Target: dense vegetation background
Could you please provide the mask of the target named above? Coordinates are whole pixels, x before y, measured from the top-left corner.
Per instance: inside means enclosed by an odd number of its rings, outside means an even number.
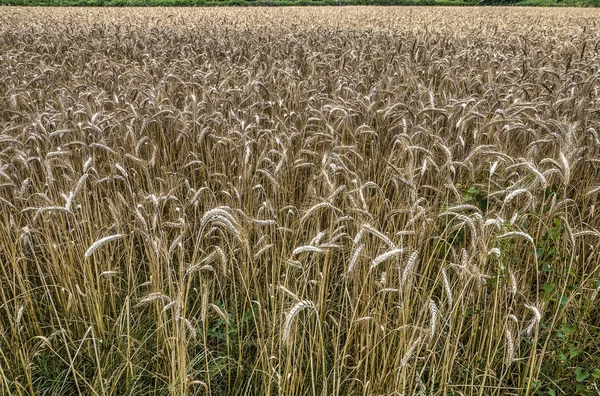
[[[600,390],[600,188],[600,46],[600,9],[489,7],[409,7],[134,8],[4,7],[0,9],[0,396],[92,396],[285,395],[599,396]]]
[[[600,0],[215,0],[113,0],[0,0],[0,5],[31,6],[315,6],[338,5],[421,5],[425,6],[434,5],[454,6],[497,5],[540,6],[579,7],[595,7],[600,6]]]

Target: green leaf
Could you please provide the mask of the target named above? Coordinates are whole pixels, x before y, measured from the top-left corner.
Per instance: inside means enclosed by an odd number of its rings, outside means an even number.
[[[576,332],[577,328],[576,326],[571,326],[567,324],[563,324],[561,327],[561,331],[567,336],[571,336],[572,335]]]
[[[556,217],[558,218],[554,218],[554,224],[557,229],[560,229],[561,225],[561,221],[560,218]]]
[[[600,368],[595,368],[592,373],[592,376],[596,379],[600,379]]]
[[[551,388],[549,388],[547,392],[548,395],[551,396],[556,396],[556,392]]]
[[[568,360],[566,355],[560,350],[558,351],[558,355],[561,360],[561,361],[566,362],[568,361],[566,360]],[[562,336],[561,338],[563,338]]]
[[[580,368],[578,366],[575,371],[576,379],[578,382],[582,382],[587,379],[590,375],[590,373],[586,371],[584,371]]]
[[[544,262],[543,264],[542,262],[542,267],[541,271],[544,272],[553,272],[554,270],[551,265],[547,264],[549,263]]]
[[[581,354],[582,351],[577,348],[573,345],[572,344],[569,348],[569,358],[572,359],[580,354]]]
[[[543,286],[544,292],[548,294],[552,292],[555,289],[556,285],[555,283],[545,282]]]
[[[537,247],[536,250],[536,256],[539,261],[542,258],[544,250],[542,247]]]
[[[540,385],[540,382],[535,380],[531,382],[530,386],[530,390],[535,392],[536,391],[537,391]]]

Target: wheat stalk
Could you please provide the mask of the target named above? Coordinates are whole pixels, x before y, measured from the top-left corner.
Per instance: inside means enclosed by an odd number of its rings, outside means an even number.
[[[291,341],[292,327],[296,318],[300,312],[306,309],[309,309],[316,312],[316,308],[312,302],[308,300],[302,300],[295,304],[290,311],[286,314],[282,336],[283,341],[288,345]]]
[[[118,239],[122,238],[124,236],[121,234],[115,234],[110,236],[104,237],[96,241],[89,247],[85,253],[84,257],[87,258],[91,256],[95,251],[105,244]]]

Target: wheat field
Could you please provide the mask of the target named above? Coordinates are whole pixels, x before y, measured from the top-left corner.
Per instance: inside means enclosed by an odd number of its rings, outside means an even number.
[[[600,10],[503,8],[375,8],[69,9],[4,7],[0,13],[0,395],[596,395],[600,393],[600,258],[600,207]]]

